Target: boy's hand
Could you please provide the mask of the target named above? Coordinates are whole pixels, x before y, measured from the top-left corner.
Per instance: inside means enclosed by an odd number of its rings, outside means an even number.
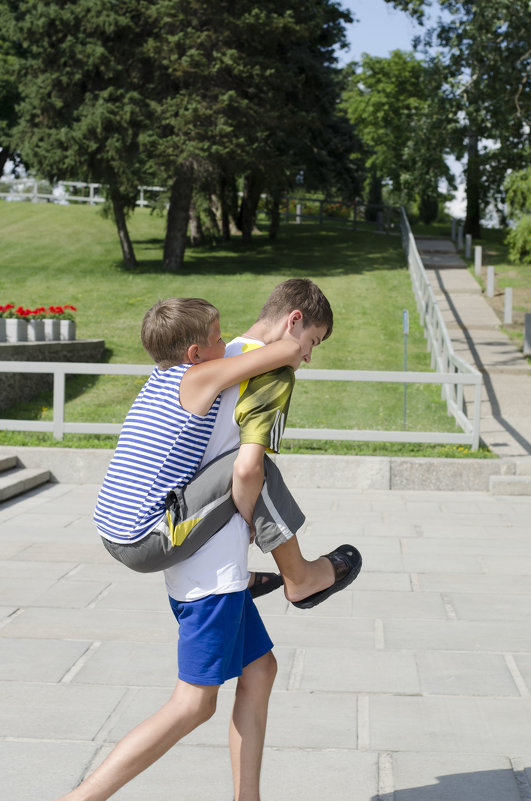
[[[297,370],[302,360],[302,352],[300,344],[297,340],[289,338],[282,340],[280,340],[278,344],[286,348],[286,365],[290,366],[295,370]]]

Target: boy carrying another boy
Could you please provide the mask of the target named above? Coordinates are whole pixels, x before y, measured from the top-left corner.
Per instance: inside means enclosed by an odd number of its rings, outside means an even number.
[[[178,507],[185,509],[190,519],[195,519],[201,504],[209,504],[232,487],[232,499],[242,517],[254,531],[256,543],[264,553],[271,552],[281,572],[286,598],[299,608],[311,608],[350,584],[361,569],[361,556],[353,546],[341,546],[331,553],[316,560],[306,560],[302,555],[295,534],[305,517],[284,484],[277,468],[265,455],[266,450],[279,452],[295,378],[292,367],[282,367],[225,390],[213,430],[202,461],[203,469],[178,492]],[[301,346],[300,361],[310,362],[313,348],[329,337],[333,326],[333,314],[327,299],[314,283],[306,279],[291,279],[277,286],[264,305],[256,322],[246,334],[233,340],[227,347],[227,356],[257,351],[279,341],[295,340]],[[188,550],[186,563],[165,571],[169,597],[178,597],[189,592],[186,575],[193,576],[199,563],[205,566],[210,552],[225,553],[224,528],[219,531],[215,513],[213,529],[219,532],[190,559]],[[273,584],[270,574],[259,574],[258,578]],[[235,522],[231,519],[231,531]]]
[[[175,548],[166,521],[165,503],[168,493],[186,485],[198,469],[214,425],[220,402],[219,394],[225,388],[275,367],[291,364],[295,369],[300,363],[300,347],[295,339],[276,342],[259,352],[250,352],[235,359],[224,359],[225,344],[221,336],[219,311],[205,300],[194,298],[171,298],[154,305],[144,316],[141,335],[143,343],[157,365],[133,404],[124,422],[117,446],[99,494],[94,519],[105,546],[112,555],[132,569],[142,572],[158,571],[186,557],[190,539]],[[225,493],[228,511],[225,515],[226,520],[235,512],[229,486]],[[202,526],[194,526],[194,549],[199,547]],[[293,519],[290,523],[296,531],[301,524]],[[209,481],[211,489],[218,486]]]
[[[260,801],[259,781],[269,698],[277,669],[271,642],[248,589],[249,575],[247,568],[249,527],[264,478],[264,451],[270,443],[278,448],[293,384],[293,371],[302,359],[310,361],[312,349],[331,333],[332,320],[327,301],[311,282],[283,283],[273,308],[267,305],[246,336],[231,345],[229,351],[242,354],[225,360],[232,363],[225,379],[210,380],[219,366],[215,362],[223,353],[218,317],[209,324],[207,342],[200,335],[184,352],[189,364],[170,365],[160,361],[153,381],[161,381],[162,393],[149,394],[150,379],[141,394],[141,418],[136,419],[133,404],[121,447],[131,475],[117,493],[120,504],[142,475],[144,455],[138,442],[152,437],[157,443],[155,465],[148,458],[145,467],[152,470],[147,484],[155,488],[157,514],[135,515],[134,537],[140,542],[149,538],[164,517],[163,494],[177,467],[161,456],[176,428],[183,431],[183,454],[178,453],[179,471],[191,477],[202,457],[204,465],[239,442],[240,427],[242,442],[234,463],[234,500],[242,514],[233,514],[228,522],[190,557],[164,570],[172,608],[179,623],[179,678],[173,694],[164,706],[123,738],[100,766],[74,790],[58,801],[103,801],[156,760],[183,737],[214,714],[219,686],[233,677],[238,677],[229,738],[236,801]],[[309,562],[303,559],[294,535],[284,530],[282,543],[259,543],[263,550],[271,550],[284,577],[286,597],[309,607],[350,583],[361,569],[361,555],[351,546],[343,546],[332,554]],[[218,399],[219,390],[246,380],[247,376],[275,368],[277,363],[290,363],[291,367],[277,370],[268,378],[229,389]],[[160,557],[162,536],[155,533],[152,544],[147,543],[146,558]],[[177,399],[181,417],[177,425],[172,414]],[[188,465],[186,459],[198,437],[200,442]],[[308,295],[310,303],[293,305],[294,299]],[[119,538],[106,540],[125,549]],[[145,505],[153,509],[153,496],[149,496]],[[162,395],[161,403],[153,402],[156,394]],[[201,370],[203,381],[192,377]],[[127,508],[126,527],[130,525]]]
[[[278,286],[266,302],[247,340],[237,339],[229,347],[240,354],[234,361],[221,358],[226,347],[221,339],[218,310],[206,301],[193,298],[172,298],[154,305],[145,315],[142,328],[142,343],[158,365],[133,405],[125,421],[116,450],[100,492],[94,518],[106,548],[117,559],[140,573],[157,571],[188,558],[230,519],[237,508],[250,524],[261,551],[272,551],[283,577],[266,572],[250,575],[251,596],[258,597],[284,584],[286,597],[300,608],[311,608],[355,579],[351,565],[344,582],[345,555],[339,550],[312,562],[303,558],[294,535],[305,519],[273,462],[267,458],[264,472],[264,451],[278,451],[294,383],[294,371],[302,360],[310,361],[312,346],[331,335],[334,317],[327,299],[316,285],[306,279],[293,279]],[[219,407],[219,390],[282,364],[290,366],[234,387],[223,401],[223,421],[216,426],[216,437],[203,464],[218,458],[188,483],[201,462]],[[255,333],[270,343],[264,350]],[[355,561],[361,568],[361,557],[355,551]],[[275,549],[290,540],[288,548]],[[237,392],[240,396],[235,413]],[[246,446],[238,452],[240,442]],[[175,364],[186,359],[188,364]]]

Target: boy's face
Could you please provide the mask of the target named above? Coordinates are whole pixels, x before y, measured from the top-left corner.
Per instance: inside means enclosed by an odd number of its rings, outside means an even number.
[[[302,318],[294,320],[288,331],[288,335],[297,340],[301,348],[301,361],[310,363],[313,349],[321,343],[327,331],[326,325],[321,326],[311,325],[304,328]]]
[[[220,324],[220,320],[218,319],[211,324],[210,332],[207,340],[207,344],[199,346],[199,361],[203,362],[224,357],[225,351],[225,343],[221,335]]]

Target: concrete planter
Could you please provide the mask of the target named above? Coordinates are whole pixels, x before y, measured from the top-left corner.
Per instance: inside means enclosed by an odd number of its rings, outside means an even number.
[[[75,321],[67,320],[60,320],[60,341],[71,341],[75,340],[76,330],[76,325]]]
[[[60,320],[56,319],[48,318],[43,319],[44,327],[45,341],[60,341]]]
[[[45,337],[44,326],[44,319],[38,319],[32,320],[27,322],[27,337],[28,341],[44,341]]]
[[[28,324],[26,320],[17,318],[5,318],[6,328],[6,342],[25,342],[28,338]]]

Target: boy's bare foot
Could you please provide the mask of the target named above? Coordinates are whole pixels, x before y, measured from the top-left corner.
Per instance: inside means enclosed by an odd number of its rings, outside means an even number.
[[[332,582],[329,586],[314,593],[300,600],[296,600],[292,601],[293,605],[303,609],[312,608],[321,603],[329,597],[339,591],[345,588],[352,583],[359,573],[362,565],[362,558],[360,553],[354,546],[348,545],[342,545],[329,554],[320,558],[328,560],[333,570],[333,577]]]
[[[282,575],[274,573],[252,572],[248,585],[251,596],[254,598],[260,597],[269,593],[277,589],[283,585]]]

